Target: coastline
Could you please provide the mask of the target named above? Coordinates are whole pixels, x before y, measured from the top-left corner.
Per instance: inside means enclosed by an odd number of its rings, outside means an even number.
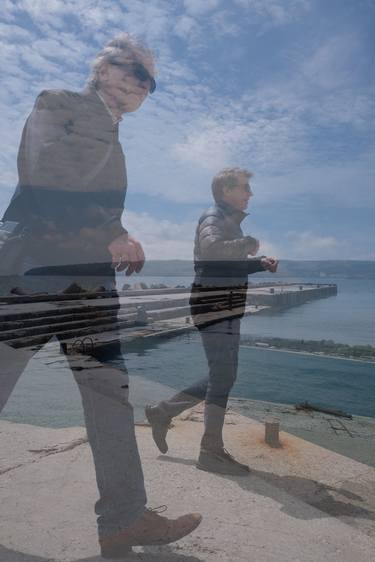
[[[375,359],[361,359],[346,357],[341,356],[323,352],[313,352],[292,350],[285,348],[278,348],[270,346],[267,347],[265,346],[250,345],[245,343],[241,343],[239,347],[245,347],[260,350],[258,349],[277,352],[288,353],[318,357],[337,359],[347,361],[358,362],[367,364],[371,363],[375,363]]]

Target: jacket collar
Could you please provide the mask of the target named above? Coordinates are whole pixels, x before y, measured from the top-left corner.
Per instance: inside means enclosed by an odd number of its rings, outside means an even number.
[[[80,92],[80,94],[84,100],[86,105],[90,110],[103,125],[105,122],[105,127],[109,129],[118,135],[118,131],[119,123],[115,121],[108,107],[104,104],[95,87],[90,85]]]
[[[216,205],[226,216],[230,217],[239,224],[249,215],[245,212],[237,209],[232,206],[226,202],[222,201],[217,201]]]
[[[114,130],[118,130],[118,126],[119,120],[116,119],[101,96],[99,94],[96,88],[92,85],[88,85],[81,93],[82,97],[85,98],[86,103],[89,103],[95,113],[110,121]]]

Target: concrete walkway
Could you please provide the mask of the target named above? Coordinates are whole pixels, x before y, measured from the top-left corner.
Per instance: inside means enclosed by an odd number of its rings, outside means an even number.
[[[282,448],[270,449],[263,441],[264,425],[229,411],[225,432],[227,446],[233,454],[250,465],[253,470],[248,477],[226,477],[198,471],[195,466],[202,426],[202,413],[199,408],[178,419],[168,435],[169,455],[159,455],[147,426],[137,425],[137,435],[143,463],[150,506],[168,505],[168,515],[175,516],[190,511],[200,511],[204,517],[202,524],[194,533],[177,543],[166,547],[137,548],[127,559],[151,562],[284,562],[373,562],[375,549],[375,469],[286,433],[281,434]],[[1,421],[0,481],[1,529],[0,562],[99,562],[95,518],[93,507],[97,494],[91,454],[83,428],[52,429]]]

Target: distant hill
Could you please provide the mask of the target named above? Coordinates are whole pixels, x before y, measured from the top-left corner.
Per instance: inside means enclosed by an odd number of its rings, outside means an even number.
[[[338,277],[343,278],[352,278],[375,279],[375,261],[337,260],[319,260],[315,261],[281,260],[278,273],[273,278],[283,277],[287,276],[292,277],[311,277],[324,279]],[[191,277],[194,272],[192,262],[187,260],[151,260],[146,263],[141,275],[152,276],[160,276]]]
[[[375,261],[338,260],[301,261],[287,260],[281,260],[278,273],[280,275],[308,277],[335,277],[358,278],[375,279]]]

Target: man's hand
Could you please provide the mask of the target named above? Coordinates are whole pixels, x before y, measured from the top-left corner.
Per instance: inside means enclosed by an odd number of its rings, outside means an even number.
[[[126,270],[126,275],[129,276],[134,272],[140,272],[145,262],[145,256],[141,244],[136,240],[127,234],[125,233],[115,239],[109,244],[108,249],[112,257],[112,267],[118,271],[122,271]]]
[[[263,265],[264,269],[273,273],[275,273],[277,270],[278,265],[279,261],[272,257],[265,257],[261,259],[262,267]]]

